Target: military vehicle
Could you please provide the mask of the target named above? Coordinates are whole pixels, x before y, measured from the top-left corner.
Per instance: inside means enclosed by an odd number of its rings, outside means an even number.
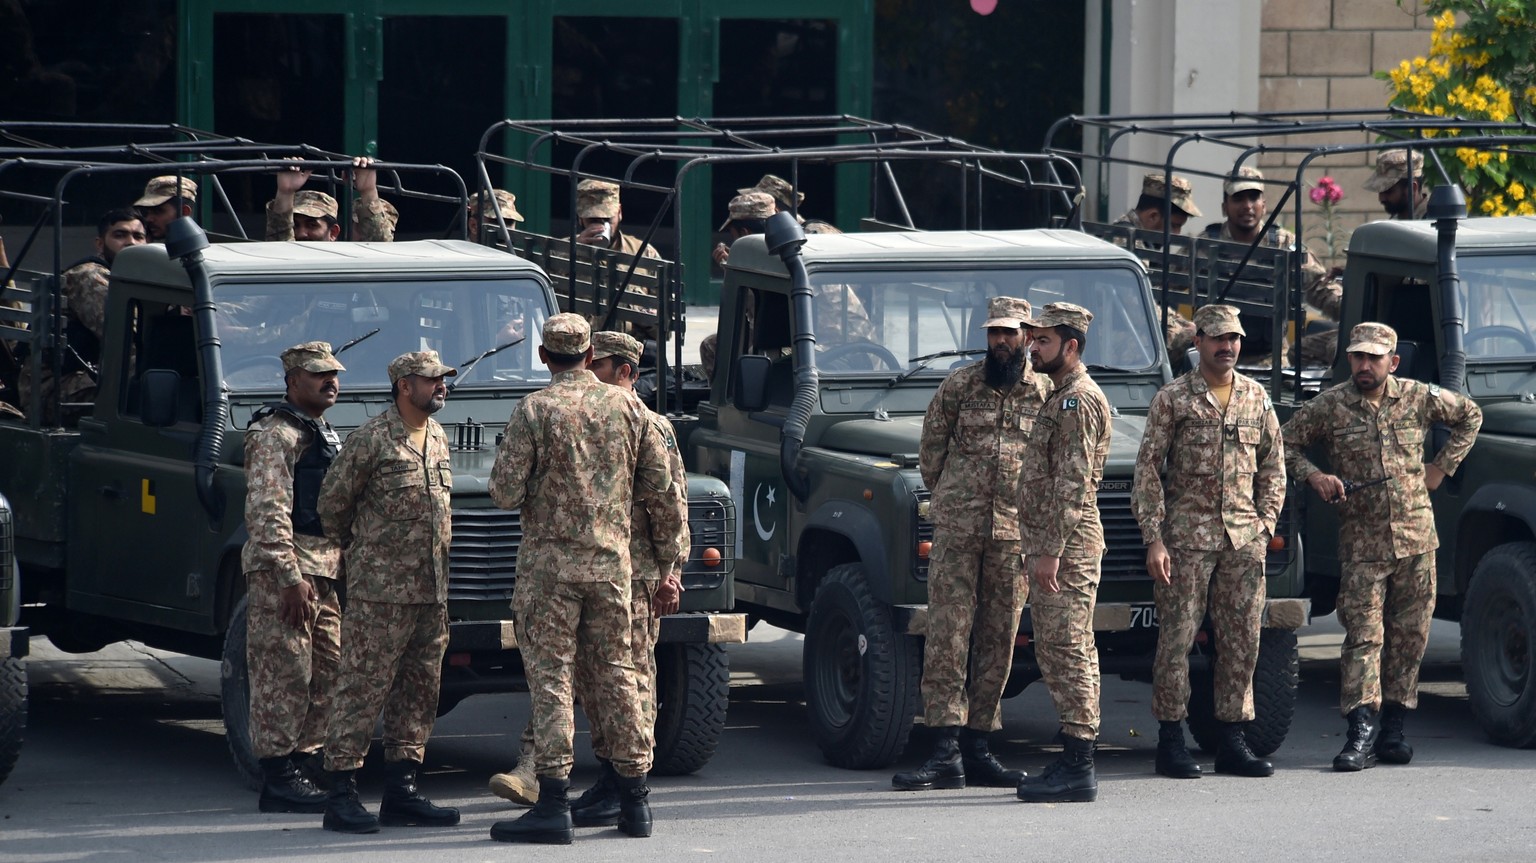
[[[932,524],[916,457],[923,414],[946,373],[984,353],[986,298],[1001,295],[1025,297],[1037,306],[1065,298],[1095,311],[1087,362],[1117,411],[1112,448],[1099,499],[1108,545],[1094,624],[1104,672],[1150,681],[1157,628],[1144,547],[1130,508],[1131,477],[1148,402],[1172,374],[1155,316],[1145,267],[1135,255],[1077,230],[1071,203],[1082,193],[1074,166],[1064,158],[997,152],[904,127],[844,118],[714,120],[506,124],[528,140],[567,146],[579,159],[529,145],[526,158],[481,157],[570,179],[594,175],[580,164],[606,164],[605,178],[666,198],[649,233],[669,214],[686,261],[689,244],[714,239],[682,224],[687,178],[730,167],[737,177],[771,171],[789,180],[835,170],[862,176],[869,203],[861,234],[804,236],[790,212],[774,216],[765,235],[743,237],[731,245],[723,279],[716,365],[695,388],[698,417],[686,436],[692,468],[728,483],[740,516],[736,526],[737,608],[765,622],[804,634],[804,692],[815,741],[831,763],[850,768],[883,768],[901,755],[917,713]],[[1307,617],[1293,551],[1294,525],[1286,522],[1266,565],[1270,589],[1257,692],[1260,716],[1251,736],[1256,751],[1273,752],[1288,732],[1294,704],[1297,662],[1295,630]],[[958,190],[959,213],[911,215],[901,178]],[[1009,696],[1038,679],[1027,610],[1021,621]],[[1047,213],[1058,196],[1067,201],[1064,229],[1018,228],[1020,214]],[[1214,742],[1217,731],[1208,685],[1190,720],[1198,738]],[[1193,662],[1203,668],[1213,647],[1203,635]],[[674,181],[658,181],[656,164],[671,164]],[[920,230],[943,218],[962,230]]]
[[[4,782],[14,767],[19,756],[26,728],[28,688],[24,660],[29,652],[29,630],[17,625],[20,616],[19,569],[14,553],[12,512],[8,500],[0,494],[0,643],[0,696],[0,783]]]
[[[444,713],[466,696],[525,687],[510,615],[521,533],[519,514],[495,509],[486,490],[499,430],[518,398],[550,380],[535,351],[542,323],[558,302],[547,276],[532,263],[457,238],[371,243],[221,243],[209,246],[192,220],[182,220],[167,244],[125,248],[113,261],[94,402],[80,406],[27,404],[27,419],[0,422],[0,490],[16,502],[15,531],[25,619],[66,652],[92,651],[121,638],[222,661],[225,728],[236,763],[249,781],[259,774],[249,745],[244,582],[238,559],[244,540],[243,432],[257,409],[284,394],[280,350],[303,340],[348,344],[339,402],[326,416],[344,435],[389,406],[387,363],[402,352],[432,348],[461,369],[446,408],[437,415],[450,437],[454,478],[449,600],[450,634],[439,711]],[[663,619],[659,655],[657,773],[691,773],[709,760],[723,728],[729,681],[723,643],[745,638],[743,617],[726,613],[733,600],[730,547],[723,544],[735,512],[723,482],[691,476],[689,506],[694,547],[683,572],[683,612]],[[31,306],[0,321],[0,336],[23,344],[34,375],[47,362],[68,368],[73,332],[65,326],[58,277],[64,257],[56,247],[53,266],[33,271],[17,261],[13,297]],[[63,224],[62,192],[82,178],[111,182],[127,200],[165,165],[105,163],[92,156],[48,164],[61,195],[44,201],[43,223]],[[215,160],[191,146],[172,170],[203,181],[205,198],[232,176],[277,170],[278,162],[221,151]],[[464,188],[457,175],[441,167],[380,165],[389,174],[437,177],[463,234]],[[345,184],[346,158],[319,158],[307,147],[299,163]],[[43,408],[80,408],[85,414],[74,426],[42,422]]]
[[[1431,494],[1438,536],[1436,617],[1460,623],[1463,672],[1472,712],[1492,742],[1512,747],[1536,746],[1536,486],[1532,442],[1536,435],[1536,281],[1530,276],[1536,251],[1536,221],[1528,217],[1470,218],[1460,189],[1442,185],[1433,189],[1424,221],[1377,221],[1362,225],[1350,235],[1342,280],[1341,333],[1362,321],[1384,321],[1399,332],[1397,375],[1466,393],[1481,406],[1485,419],[1476,444],[1456,475]],[[1276,115],[1073,118],[1115,140],[1147,132],[1170,141],[1169,164],[1141,166],[1169,169],[1180,145],[1224,141],[1236,167],[1258,154],[1281,154],[1288,167],[1269,171],[1281,192],[1266,228],[1288,215],[1299,236],[1312,232],[1299,192],[1309,172],[1331,167],[1330,158],[1373,156],[1385,149],[1408,146],[1423,157],[1430,179],[1449,175],[1439,164],[1466,148],[1527,160],[1536,126],[1396,116],[1366,110]],[[1136,237],[1155,275],[1174,287],[1170,303],[1188,303],[1191,270],[1196,304],[1230,290],[1253,320],[1273,325],[1275,357],[1282,358],[1279,335],[1311,328],[1300,291],[1299,261],[1277,250],[1174,237],[1170,246],[1153,231]],[[1334,611],[1340,580],[1336,509],[1306,491],[1290,498],[1302,528],[1306,591],[1319,615]],[[1349,363],[1340,343],[1326,368],[1281,367],[1264,372],[1282,418],[1329,382],[1349,380]],[[1200,261],[1240,260],[1244,254],[1256,255],[1259,265],[1239,268],[1206,267],[1202,286]],[[1425,439],[1426,460],[1444,443],[1444,430]],[[1127,162],[1108,150],[1091,156],[1102,163]],[[1339,143],[1342,132],[1358,132],[1361,143]],[[1145,249],[1184,249],[1165,257]]]

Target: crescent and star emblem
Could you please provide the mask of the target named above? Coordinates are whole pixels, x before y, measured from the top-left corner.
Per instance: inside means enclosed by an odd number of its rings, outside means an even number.
[[[772,538],[776,530],[776,519],[766,530],[760,519],[760,499],[765,484],[759,483],[754,493],[753,519],[755,528],[758,535],[765,542]],[[776,488],[768,485],[766,496],[768,504],[771,508],[775,503]]]

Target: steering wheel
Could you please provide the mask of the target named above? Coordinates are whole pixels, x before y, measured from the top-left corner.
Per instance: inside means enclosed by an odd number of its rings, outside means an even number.
[[[893,354],[881,344],[867,341],[856,341],[830,347],[817,356],[817,365],[830,365],[840,359],[858,354],[866,354],[878,360],[893,371],[902,371],[906,366]]]
[[[1519,343],[1524,350],[1530,353],[1536,354],[1536,343],[1527,332],[1512,326],[1502,325],[1489,325],[1476,328],[1466,333],[1464,337],[1464,342],[1467,346],[1476,341],[1496,339],[1509,339]]]

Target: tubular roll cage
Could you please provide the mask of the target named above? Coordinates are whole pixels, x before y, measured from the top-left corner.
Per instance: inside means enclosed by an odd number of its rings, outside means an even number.
[[[582,179],[600,179],[629,189],[661,194],[664,200],[640,238],[648,245],[669,215],[680,247],[687,241],[678,200],[685,182],[699,168],[713,165],[758,164],[784,172],[786,181],[798,192],[801,165],[870,165],[877,181],[871,184],[870,213],[875,213],[886,195],[902,218],[895,224],[865,219],[866,226],[878,229],[918,230],[892,165],[899,162],[924,162],[956,170],[962,227],[976,229],[984,227],[983,190],[987,182],[1046,193],[1047,203],[1057,197],[1066,204],[1063,222],[1076,225],[1083,189],[1077,166],[1062,155],[995,150],[901,125],[847,115],[828,116],[558,120],[502,120],[485,130],[476,155],[479,190],[488,194],[492,186],[490,165],[569,178],[571,213],[576,211],[576,184]],[[686,322],[681,287],[681,268],[673,264],[659,284],[659,380],[667,380],[666,341],[673,341],[672,379],[680,402],[683,384],[682,343]],[[602,175],[583,167],[597,153],[626,160],[622,170]],[[603,325],[611,325],[630,282],[627,273],[612,299]],[[492,231],[511,249],[513,233],[498,212]],[[567,275],[566,295],[574,305],[578,284],[574,265]],[[579,228],[574,217],[568,239],[573,249]],[[650,176],[669,166],[674,173],[662,181]],[[791,193],[792,211],[798,217],[798,196]],[[624,266],[631,268],[641,259],[637,252]],[[812,146],[797,144],[805,139],[826,141]]]
[[[1442,117],[1387,109],[1362,108],[1309,111],[1120,115],[1072,115],[1059,119],[1048,129],[1042,152],[1096,165],[1099,188],[1107,186],[1110,165],[1123,165],[1211,178],[1224,181],[1259,155],[1300,155],[1291,178],[1264,179],[1265,185],[1284,184],[1283,193],[1238,264],[1211,302],[1223,302],[1243,270],[1292,200],[1297,240],[1304,236],[1303,177],[1314,161],[1332,156],[1405,148],[1425,155],[1441,178],[1448,177],[1439,151],[1467,147],[1525,157],[1536,157],[1536,124],[1495,122]],[[1289,284],[1299,287],[1284,297],[1275,296],[1269,307],[1286,309],[1285,317],[1275,319],[1272,353],[1272,396],[1281,394],[1283,347],[1279,337],[1288,321],[1302,323],[1302,269],[1304,253],[1289,254]],[[1197,142],[1233,150],[1232,170],[1220,173],[1177,166],[1180,149]],[[1115,155],[1116,145],[1139,134],[1169,141],[1166,158],[1160,163]],[[1160,245],[1161,269],[1167,274],[1178,238],[1171,233],[1171,199],[1162,198],[1162,231],[1142,231]],[[1056,139],[1074,126],[1081,128],[1086,142],[1089,132],[1097,132],[1098,150],[1076,150],[1056,145]],[[1295,143],[1311,134],[1336,136],[1354,131],[1375,139],[1361,144]],[[1161,282],[1162,323],[1166,330],[1169,305],[1168,279]],[[1189,298],[1192,306],[1199,301],[1192,289]]]
[[[71,184],[78,180],[114,176],[197,176],[202,184],[199,197],[204,214],[225,214],[236,232],[221,238],[227,241],[251,241],[220,179],[223,175],[270,174],[290,166],[314,170],[341,206],[339,221],[349,230],[352,196],[345,193],[353,157],[305,145],[277,145],[220,136],[178,125],[20,122],[0,122],[0,199],[38,206],[38,215],[0,280],[0,299],[20,301],[28,308],[18,309],[0,305],[0,362],[20,369],[6,342],[30,345],[25,361],[36,381],[46,361],[55,379],[60,379],[67,345],[58,281],[64,270],[64,216]],[[455,171],[442,165],[424,165],[375,161],[380,190],[408,199],[457,204],[454,218],[443,229],[442,236],[465,238],[467,198],[464,182]],[[43,232],[52,229],[51,263],[31,271],[23,266]],[[54,179],[51,195],[17,191],[14,180],[35,172]],[[60,141],[74,135],[121,139],[125,135],[154,139],[147,143],[69,145]],[[42,427],[42,394],[34,389],[24,409],[29,425]],[[430,191],[406,182],[407,177],[440,176],[442,191]],[[18,272],[25,277],[21,284],[14,282]]]

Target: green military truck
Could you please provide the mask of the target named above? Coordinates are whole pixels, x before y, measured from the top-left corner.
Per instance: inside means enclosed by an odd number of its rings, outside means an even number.
[[[390,243],[223,243],[196,250],[201,231],[187,219],[179,241],[124,249],[113,263],[95,400],[75,427],[52,426],[37,419],[0,421],[0,491],[14,501],[15,550],[27,622],[66,652],[91,651],[123,638],[223,662],[224,717],[236,764],[249,780],[259,774],[249,748],[244,583],[239,561],[244,528],[243,432],[257,409],[284,394],[279,351],[307,339],[345,345],[342,396],[326,416],[344,436],[389,405],[388,361],[403,352],[431,348],[461,368],[446,407],[437,416],[449,436],[454,476],[449,596],[450,633],[439,712],[470,695],[525,686],[510,615],[521,532],[518,513],[494,508],[487,487],[500,428],[520,397],[550,380],[535,351],[542,323],[557,307],[548,277],[532,263],[459,239]],[[683,612],[664,619],[658,653],[657,773],[691,773],[710,759],[723,729],[730,681],[723,643],[745,639],[743,616],[723,613],[733,602],[732,563],[724,539],[735,512],[724,483],[694,475],[689,480],[689,517],[694,547],[683,571]],[[29,304],[25,327],[0,326],[0,336],[26,344],[34,370],[68,348],[55,269],[35,272],[18,266],[13,297]],[[142,181],[157,167],[93,165],[72,172]],[[210,186],[225,165],[204,161],[178,165]],[[344,170],[344,160],[312,166]]]
[[[862,234],[804,236],[788,213],[776,216],[767,233],[736,240],[724,270],[715,364],[694,392],[696,420],[680,426],[693,469],[726,482],[739,514],[734,533],[738,611],[804,635],[805,698],[815,741],[831,763],[850,768],[883,768],[901,756],[917,713],[932,527],[917,458],[923,414],[946,373],[984,353],[986,299],[1001,295],[1082,303],[1096,313],[1087,361],[1116,410],[1112,447],[1099,498],[1108,546],[1094,624],[1104,672],[1149,681],[1158,628],[1144,548],[1130,505],[1132,473],[1149,401],[1172,378],[1145,268],[1133,254],[1077,230],[983,230],[981,226],[1080,198],[1081,187],[1071,163],[1035,154],[999,153],[902,127],[851,118],[732,120],[512,124],[531,141],[556,143],[608,167],[604,178],[633,183],[634,199],[655,191],[671,202],[691,200],[685,180],[710,170],[735,172],[717,206],[764,171],[789,179],[845,172],[862,178],[870,199]],[[1270,592],[1256,691],[1259,716],[1249,740],[1264,755],[1280,747],[1292,721],[1298,665],[1295,632],[1307,616],[1291,521],[1266,564]],[[902,189],[915,180],[959,191],[961,231],[919,231]],[[1213,643],[1203,634],[1192,659],[1197,690],[1189,723],[1197,740],[1213,746],[1218,734],[1209,682]],[[1031,624],[1027,610],[1020,625],[1009,696],[1040,677],[1030,645]],[[562,164],[530,143],[529,158],[506,160],[517,167],[577,178],[579,159]],[[716,239],[684,225],[682,210],[672,210],[684,260],[690,243]],[[675,181],[656,182],[657,164],[672,164]],[[1067,179],[1046,182],[1047,167]]]
[[[4,640],[0,647],[0,783],[4,782],[14,767],[19,756],[26,727],[28,689],[24,659],[29,653],[29,630],[17,625],[20,617],[20,588],[19,569],[14,553],[13,514],[8,500],[0,493],[0,640]]]
[[[1426,221],[1370,221],[1349,236],[1338,327],[1342,334],[1361,321],[1385,322],[1399,332],[1397,375],[1464,392],[1482,407],[1485,423],[1462,468],[1431,495],[1438,535],[1436,617],[1460,623],[1462,667],[1472,712],[1492,742],[1512,747],[1536,746],[1536,463],[1531,454],[1536,431],[1536,284],[1530,263],[1536,255],[1536,223],[1527,217],[1467,218],[1467,205],[1456,187],[1440,186],[1431,194]],[[1269,228],[1278,223],[1316,237],[1315,222],[1299,193],[1308,177],[1324,173],[1341,157],[1351,165],[1391,148],[1409,146],[1422,155],[1432,179],[1461,147],[1528,159],[1536,127],[1385,114],[1379,109],[1267,114],[1074,117],[1060,121],[1053,135],[1073,124],[1099,133],[1100,148],[1092,153],[1046,146],[1050,152],[1087,159],[1102,167],[1117,164],[1220,178],[1257,155],[1282,156],[1287,167],[1271,171]],[[1349,364],[1340,342],[1326,367],[1297,367],[1282,345],[1322,326],[1304,304],[1300,260],[1293,251],[1100,225],[1090,230],[1139,251],[1171,306],[1199,304],[1217,297],[1239,305],[1268,341],[1273,365],[1251,371],[1268,382],[1281,419],[1331,382],[1349,380]],[[1338,594],[1337,511],[1303,488],[1293,491],[1287,509],[1302,528],[1299,552],[1314,613],[1331,614]],[[1225,148],[1228,166],[1213,174],[1177,160],[1185,145]],[[1128,142],[1141,134],[1167,141],[1167,160],[1159,165],[1130,158]],[[1444,442],[1439,434],[1426,441],[1426,457]]]

